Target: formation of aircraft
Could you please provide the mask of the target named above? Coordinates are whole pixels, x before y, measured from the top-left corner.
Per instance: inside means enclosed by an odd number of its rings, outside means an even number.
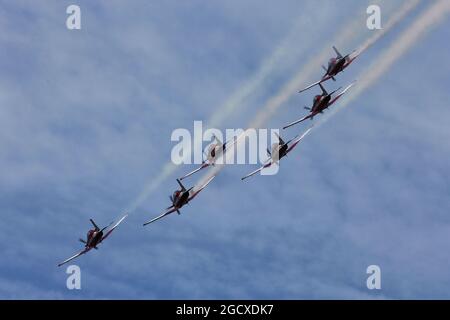
[[[129,214],[126,214],[117,222],[110,228],[113,222],[107,226],[101,229],[96,224],[93,219],[89,219],[94,228],[88,231],[86,240],[80,239],[78,240],[85,245],[83,250],[82,250],[71,257],[58,264],[58,266],[61,266],[84,254],[88,252],[92,249],[98,249],[97,246],[105,240],[120,224]],[[105,234],[104,231],[109,228],[109,229]]]
[[[328,67],[322,66],[326,73],[322,76],[321,80],[314,83],[299,91],[303,92],[317,85],[321,88],[322,93],[314,97],[312,108],[305,108],[311,112],[307,115],[286,125],[283,129],[291,127],[308,119],[312,120],[316,116],[332,105],[352,87],[356,83],[353,82],[335,96],[332,96],[341,89],[340,88],[329,93],[324,88],[323,83],[330,79],[336,81],[335,76],[344,71],[359,55],[352,52],[343,57],[334,46],[332,46],[337,55],[329,60]],[[170,197],[171,205],[160,215],[142,224],[145,226],[154,222],[174,212],[180,213],[180,209],[191,201],[203,190],[208,186],[215,177],[215,175],[212,176],[198,188],[192,187],[188,189],[183,185],[181,181],[191,176],[197,172],[209,166],[214,166],[218,158],[224,155],[227,149],[228,142],[223,143],[214,135],[215,142],[211,144],[207,151],[206,158],[200,167],[176,180],[180,187]],[[297,136],[286,142],[278,135],[278,142],[273,144],[271,150],[267,149],[268,158],[261,167],[241,178],[242,181],[273,165],[279,165],[279,161],[290,153],[311,130],[312,126],[300,136]],[[91,218],[90,221],[95,228],[88,231],[87,240],[79,239],[84,245],[84,248],[78,253],[58,264],[59,267],[86,253],[93,249],[98,249],[98,245],[104,241],[122,222],[127,217],[127,213],[111,227],[113,223],[101,229],[96,224]]]
[[[322,66],[322,67],[326,72],[320,80],[300,90],[299,93],[303,92],[318,85],[323,92],[313,98],[313,103],[311,107],[303,107],[311,112],[309,114],[284,126],[283,129],[286,129],[304,121],[308,119],[312,120],[317,114],[321,114],[326,109],[332,105],[350,89],[355,83],[354,81],[338,94],[333,97],[334,94],[342,88],[340,88],[329,93],[328,93],[322,84],[329,79],[336,81],[335,76],[342,72],[358,57],[360,53],[355,54],[355,51],[349,54],[342,56],[336,47],[332,47],[336,54],[337,55],[329,60],[328,67]]]

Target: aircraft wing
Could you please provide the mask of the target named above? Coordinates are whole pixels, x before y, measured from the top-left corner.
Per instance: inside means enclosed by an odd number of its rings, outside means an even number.
[[[282,128],[285,129],[286,129],[299,123],[304,121],[305,120],[306,120],[313,117],[314,115],[315,117],[315,113],[310,113],[310,114],[302,118],[290,123]]]
[[[182,180],[186,178],[203,169],[204,168],[208,167],[211,164],[207,163],[202,164],[199,168],[198,168],[192,171],[180,178],[180,180]]]
[[[172,206],[168,208],[167,211],[166,211],[160,215],[148,221],[143,224],[145,226],[158,220],[176,211],[177,209]]]
[[[114,230],[114,229],[118,227],[121,223],[128,215],[129,214],[125,214],[118,222],[114,224],[102,238],[101,241],[105,240]]]
[[[236,136],[234,136],[234,137],[230,139],[224,143],[225,151],[229,148],[230,143],[232,142],[231,146],[232,144],[233,146],[236,142]]]
[[[349,58],[346,62],[344,66],[344,68],[345,68],[353,62],[361,53],[361,51],[357,52],[353,57],[352,55],[355,51],[350,54],[349,53]]]
[[[301,93],[307,90],[324,82],[332,78],[332,77],[328,75],[324,77],[320,80],[311,84],[308,86],[298,91],[298,93]]]
[[[351,88],[356,82],[355,80],[354,82],[353,82],[349,85],[337,95],[329,102],[329,106],[333,104]]]
[[[206,186],[216,177],[214,176],[213,176],[207,180],[206,183],[205,183],[197,190],[196,190],[189,196],[188,201],[190,201],[196,197],[205,187],[206,189]]]
[[[71,257],[58,264],[58,268],[59,267],[67,263],[80,256],[84,254],[90,250],[89,248],[86,248],[84,249]]]
[[[254,171],[241,178],[241,180],[244,180],[254,175],[259,172],[265,168],[266,168],[272,165],[273,163],[272,159],[270,158],[266,161],[267,163],[262,166]]]
[[[288,147],[287,152],[288,153],[297,146],[300,141],[311,131],[313,127],[311,127],[303,133],[300,137],[296,138],[294,138],[291,142],[292,144]]]

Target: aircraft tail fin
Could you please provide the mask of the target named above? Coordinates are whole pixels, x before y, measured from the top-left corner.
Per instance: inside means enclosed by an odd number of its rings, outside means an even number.
[[[338,58],[342,58],[343,57],[334,45],[333,48]]]
[[[177,178],[176,180],[180,186],[182,190],[182,191],[186,191],[186,189],[179,179]]]
[[[222,141],[214,134],[213,133],[213,137],[217,142],[218,144],[223,145]]]
[[[89,219],[91,223],[94,227],[96,230],[100,230],[100,229],[96,224],[93,219]]]
[[[319,85],[323,93],[323,95],[328,95],[327,91],[325,89],[321,83],[319,83]]]
[[[279,144],[282,145],[285,143],[284,141],[280,136],[280,135],[275,132],[274,133],[277,137],[279,140]]]

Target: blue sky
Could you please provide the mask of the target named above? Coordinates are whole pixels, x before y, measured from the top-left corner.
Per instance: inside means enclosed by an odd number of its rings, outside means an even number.
[[[195,167],[183,165],[151,192],[107,242],[75,262],[82,270],[82,290],[67,290],[65,269],[55,265],[81,248],[77,240],[88,232],[90,217],[102,226],[119,217],[170,160],[172,129],[193,127],[194,120],[211,120],[231,97],[239,96],[246,84],[251,88],[230,113],[216,125],[220,128],[245,128],[271,96],[275,96],[303,65],[337,37],[336,32],[349,21],[355,21],[357,30],[342,52],[350,52],[373,34],[365,26],[366,1],[179,1],[77,1],[82,11],[82,30],[70,31],[65,28],[66,7],[75,1],[0,1],[0,151],[0,208],[2,220],[0,227],[0,298],[7,299],[162,299],[230,298],[293,299],[363,299],[450,298],[450,217],[450,200],[449,59],[450,20],[435,25],[380,79],[318,129],[313,131],[282,164],[278,175],[269,177],[256,176],[243,183],[239,178],[255,166],[236,166],[224,169],[205,191],[178,216],[171,216],[145,228],[141,225],[168,205],[168,196],[177,186],[174,179]],[[334,83],[326,83],[329,90],[352,81],[403,33],[432,2],[422,2],[399,24],[366,52]],[[317,89],[292,95],[267,122],[267,128],[278,128],[303,114]],[[382,267],[382,291],[371,291],[366,288],[366,268],[373,263]],[[384,23],[404,1],[380,1]],[[308,128],[305,124],[287,131],[287,138]],[[320,64],[308,83],[322,75]]]

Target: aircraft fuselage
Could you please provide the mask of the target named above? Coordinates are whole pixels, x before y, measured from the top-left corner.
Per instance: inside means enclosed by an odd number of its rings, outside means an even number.
[[[282,144],[276,143],[272,148],[272,153],[271,151],[272,156],[272,160],[275,161],[279,160],[285,156],[286,156],[288,148],[288,146],[286,143]]]
[[[86,247],[91,247],[89,248],[95,247],[98,245],[101,240],[103,236],[103,232],[98,230],[93,229],[88,231],[87,236]]]
[[[208,156],[208,160],[210,163],[214,163],[214,162],[219,155],[224,153],[225,149],[225,144],[221,145],[222,144],[213,144],[209,147]]]
[[[180,208],[186,204],[188,203],[189,195],[189,191],[181,191],[177,190],[179,191],[175,191],[173,198],[173,206],[176,208]]]
[[[288,148],[288,146],[285,142],[285,144],[281,145],[279,149],[279,159],[284,158],[282,157],[286,156]]]
[[[312,113],[319,113],[326,109],[328,106],[331,99],[331,96],[329,95],[325,95],[327,96],[317,96],[315,97],[313,106],[311,110]]]
[[[346,64],[346,59],[344,58],[340,58],[342,59],[335,59],[331,62],[330,63],[327,71],[327,75],[331,76],[335,76],[336,75],[340,72],[344,70],[345,62]]]

